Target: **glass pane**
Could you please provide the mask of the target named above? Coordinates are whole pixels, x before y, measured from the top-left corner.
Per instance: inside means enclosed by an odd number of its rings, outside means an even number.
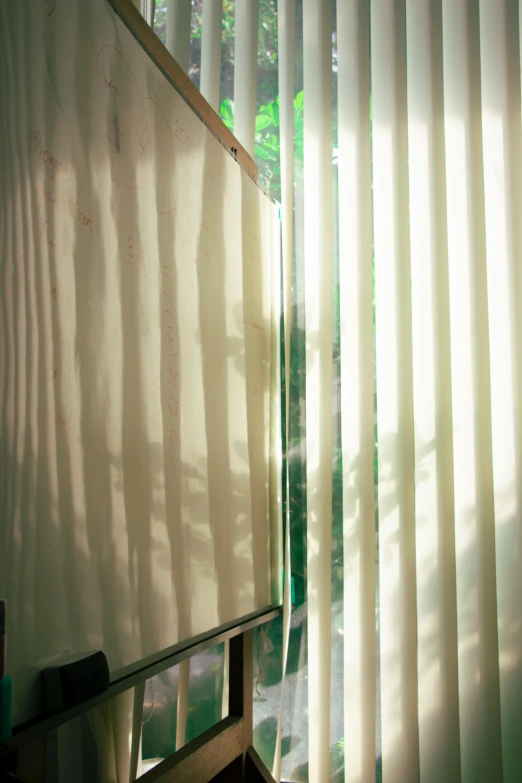
[[[144,763],[144,771],[175,752],[175,747],[177,719],[177,705],[179,666],[175,666],[147,681],[145,688],[142,734],[142,756]]]
[[[224,662],[224,644],[221,644],[191,658],[190,665],[190,671],[186,739],[187,743],[217,723],[228,714],[228,704],[222,706]]]
[[[179,676],[179,666],[177,665],[147,681],[145,688],[142,743],[142,755],[145,771],[176,751],[176,740]],[[223,690],[224,645],[220,644],[192,657],[190,661],[190,670],[185,743],[191,741],[221,720],[223,712],[222,702]]]

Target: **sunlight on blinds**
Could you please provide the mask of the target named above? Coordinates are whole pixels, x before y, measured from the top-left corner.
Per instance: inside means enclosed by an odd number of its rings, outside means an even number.
[[[203,0],[202,23],[201,83],[201,92],[215,111],[219,112],[220,90],[221,48],[222,24],[222,0]]]
[[[491,426],[489,396],[489,356],[484,241],[484,190],[481,154],[481,131],[477,119],[480,115],[480,63],[478,15],[469,13],[469,3],[448,1],[443,7],[446,178],[452,374],[455,534],[458,634],[460,748],[462,780],[494,780],[499,768],[498,677],[494,670],[496,653],[493,520],[491,458]]]
[[[310,780],[327,780],[329,775],[330,650],[330,628],[332,481],[332,219],[331,101],[332,89],[331,64],[331,3],[312,0],[303,6],[304,72],[304,89],[306,100],[304,112],[305,265],[307,437],[307,552],[309,753]]]
[[[190,46],[191,16],[192,8],[191,0],[168,0],[167,20],[166,31],[166,47],[183,70],[187,73],[189,68]]]
[[[306,371],[306,392],[295,428],[306,425],[307,516],[297,486],[288,492],[307,538],[301,545],[306,585],[307,659],[299,653],[299,667],[308,666],[308,780],[312,783],[333,779],[337,737],[344,759],[344,781],[370,783],[381,775],[385,783],[518,781],[522,764],[522,514],[522,421],[519,402],[522,386],[522,225],[516,216],[522,197],[521,17],[517,0],[337,0],[334,20],[331,2],[279,0],[279,114],[285,313],[290,314],[291,258],[295,251],[297,282],[303,278],[300,248],[304,248],[305,312],[292,336],[294,348],[306,323],[306,365],[296,350],[292,372]],[[236,17],[235,132],[247,149],[256,153],[255,65],[258,1],[238,0]],[[332,293],[337,259],[339,264],[343,533],[332,529],[332,470]],[[294,141],[299,138],[298,103],[292,104],[300,81],[300,19],[303,23],[304,217],[299,196],[302,181],[294,172]],[[343,635],[343,714],[341,732],[331,689],[340,665],[334,647],[336,631]],[[336,568],[343,558],[342,608],[332,592],[334,549]],[[280,721],[274,770],[279,777],[281,756]],[[331,186],[338,187],[339,211],[334,217]],[[306,697],[299,693],[291,722]],[[286,340],[286,365],[290,367],[290,339]],[[337,72],[337,94],[332,94],[332,74]],[[332,180],[332,153],[339,177]],[[269,176],[279,177],[276,161]],[[343,628],[330,627],[342,616]]]
[[[339,183],[339,261],[341,312],[341,387],[343,461],[344,549],[344,737],[345,779],[347,783],[371,780],[375,774],[375,535],[373,469],[373,335],[372,312],[372,224],[371,219],[369,6],[364,0],[337,4],[339,153],[338,175]]]
[[[387,783],[400,783],[416,780],[418,767],[416,585],[415,572],[414,463],[412,378],[408,185],[406,117],[406,36],[405,3],[382,0],[373,3],[371,21],[373,140],[375,281],[377,388],[379,538],[381,651],[382,754]]]
[[[234,73],[234,134],[249,154],[254,157],[256,102],[257,54],[259,0],[236,0],[235,66]]]
[[[409,189],[415,438],[417,595],[418,675],[418,721],[421,777],[423,781],[458,780],[460,763],[458,733],[458,673],[456,655],[457,635],[453,495],[453,464],[451,444],[451,375],[449,345],[449,301],[442,106],[443,99],[442,14],[429,0],[409,0],[407,7]]]
[[[518,212],[522,197],[522,155],[519,29],[519,4],[504,0],[493,3],[480,3],[481,22],[480,29],[483,146],[489,330],[491,353],[491,391],[493,470],[496,536],[498,654],[502,731],[502,757],[505,780],[515,780],[522,767],[522,746],[518,729],[522,723],[522,516],[522,423],[520,411],[520,397],[522,390],[522,324],[520,318],[522,303],[522,277],[520,271],[522,236]]]

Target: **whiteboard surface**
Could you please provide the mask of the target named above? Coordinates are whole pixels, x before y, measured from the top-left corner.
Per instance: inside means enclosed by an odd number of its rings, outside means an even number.
[[[113,672],[186,639],[279,601],[278,576],[274,555],[275,515],[271,514],[270,451],[278,409],[272,394],[277,338],[271,291],[278,290],[279,225],[277,210],[199,120],[154,65],[105,0],[24,0],[0,4],[0,236],[1,258],[0,353],[0,596],[8,598],[8,669],[15,679],[14,723],[40,713],[38,668],[54,653],[104,649]]]

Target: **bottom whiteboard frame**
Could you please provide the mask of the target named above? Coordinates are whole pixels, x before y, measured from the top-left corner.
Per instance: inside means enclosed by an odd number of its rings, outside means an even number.
[[[240,635],[281,615],[283,606],[273,604],[267,608],[244,616],[238,620],[226,623],[211,631],[179,643],[156,654],[112,673],[111,682],[107,691],[67,710],[35,719],[22,724],[14,728],[12,737],[0,745],[0,759],[91,709],[183,661],[220,643]]]

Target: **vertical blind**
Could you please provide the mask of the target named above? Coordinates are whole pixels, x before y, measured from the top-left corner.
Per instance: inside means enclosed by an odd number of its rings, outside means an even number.
[[[380,0],[371,7],[371,50],[373,185],[373,224],[374,228],[377,392],[379,544],[380,610],[381,710],[383,767],[387,767],[386,778],[392,781],[406,781],[414,778],[418,767],[416,647],[416,603],[414,455],[413,398],[412,393],[412,332],[410,298],[410,222],[408,192],[408,128],[406,63],[406,3]]]
[[[283,310],[285,314],[284,325],[284,367],[290,367],[291,320],[288,316],[292,308],[293,213],[294,207],[294,78],[295,0],[280,0],[278,6],[278,38],[279,46],[278,75],[279,103],[282,224],[281,229],[283,272]],[[284,573],[283,594],[284,609],[283,618],[282,659],[282,687],[277,725],[277,730],[274,754],[273,773],[278,782],[281,778],[284,685],[288,655],[291,603],[291,568],[286,566]],[[286,511],[283,528],[284,532],[284,564],[290,564],[290,525],[288,468],[285,485]],[[285,444],[289,444],[290,398],[290,386],[286,377],[284,406],[285,414]]]
[[[332,18],[330,6],[320,0],[310,0],[303,5],[303,79],[305,99],[304,114],[304,208],[306,345],[307,457],[307,558],[308,647],[309,772],[311,780],[327,780],[329,775],[330,651],[332,472],[332,290],[333,279],[332,244],[332,94],[331,43]],[[315,721],[312,717],[323,715],[326,719]]]
[[[343,490],[343,618],[344,780],[367,783],[376,777],[376,731],[382,733],[382,779],[387,783],[427,781],[519,781],[522,777],[522,423],[522,226],[517,213],[522,202],[521,23],[518,0],[336,0],[303,0],[304,170],[304,262],[306,341],[306,377],[308,692],[308,780],[323,783],[331,776],[330,697],[331,664],[332,450],[332,300],[335,228],[338,232],[341,352],[341,395]],[[294,0],[279,0],[279,70],[281,177],[286,316],[290,324],[290,271],[294,252],[293,194]],[[236,0],[235,134],[248,151],[255,152],[257,0]],[[221,3],[204,0],[202,90],[216,109],[218,104]],[[178,51],[188,51],[187,2],[170,0],[171,20],[178,14],[185,41]],[[332,30],[336,51],[337,117],[332,111]],[[332,207],[332,166],[338,166],[338,210]],[[280,774],[281,731],[274,770]]]
[[[344,625],[346,641],[344,645],[344,764],[346,782],[371,781],[375,775],[376,668],[375,585],[374,434],[374,385],[372,297],[372,216],[369,94],[370,90],[370,54],[369,49],[370,21],[369,4],[339,2],[337,6],[338,82],[338,179],[339,205],[339,246],[342,454],[344,471],[343,494],[343,571]]]
[[[234,133],[250,155],[254,155],[255,120],[256,110],[257,47],[258,29],[258,0],[236,0],[235,60],[234,79]]]
[[[168,0],[166,34],[166,47],[183,70],[187,72],[189,67],[190,45],[191,19],[192,5],[190,0]]]
[[[222,4],[222,0],[203,0],[202,39],[201,68],[201,92],[213,109],[218,111],[219,103],[221,48]]]

